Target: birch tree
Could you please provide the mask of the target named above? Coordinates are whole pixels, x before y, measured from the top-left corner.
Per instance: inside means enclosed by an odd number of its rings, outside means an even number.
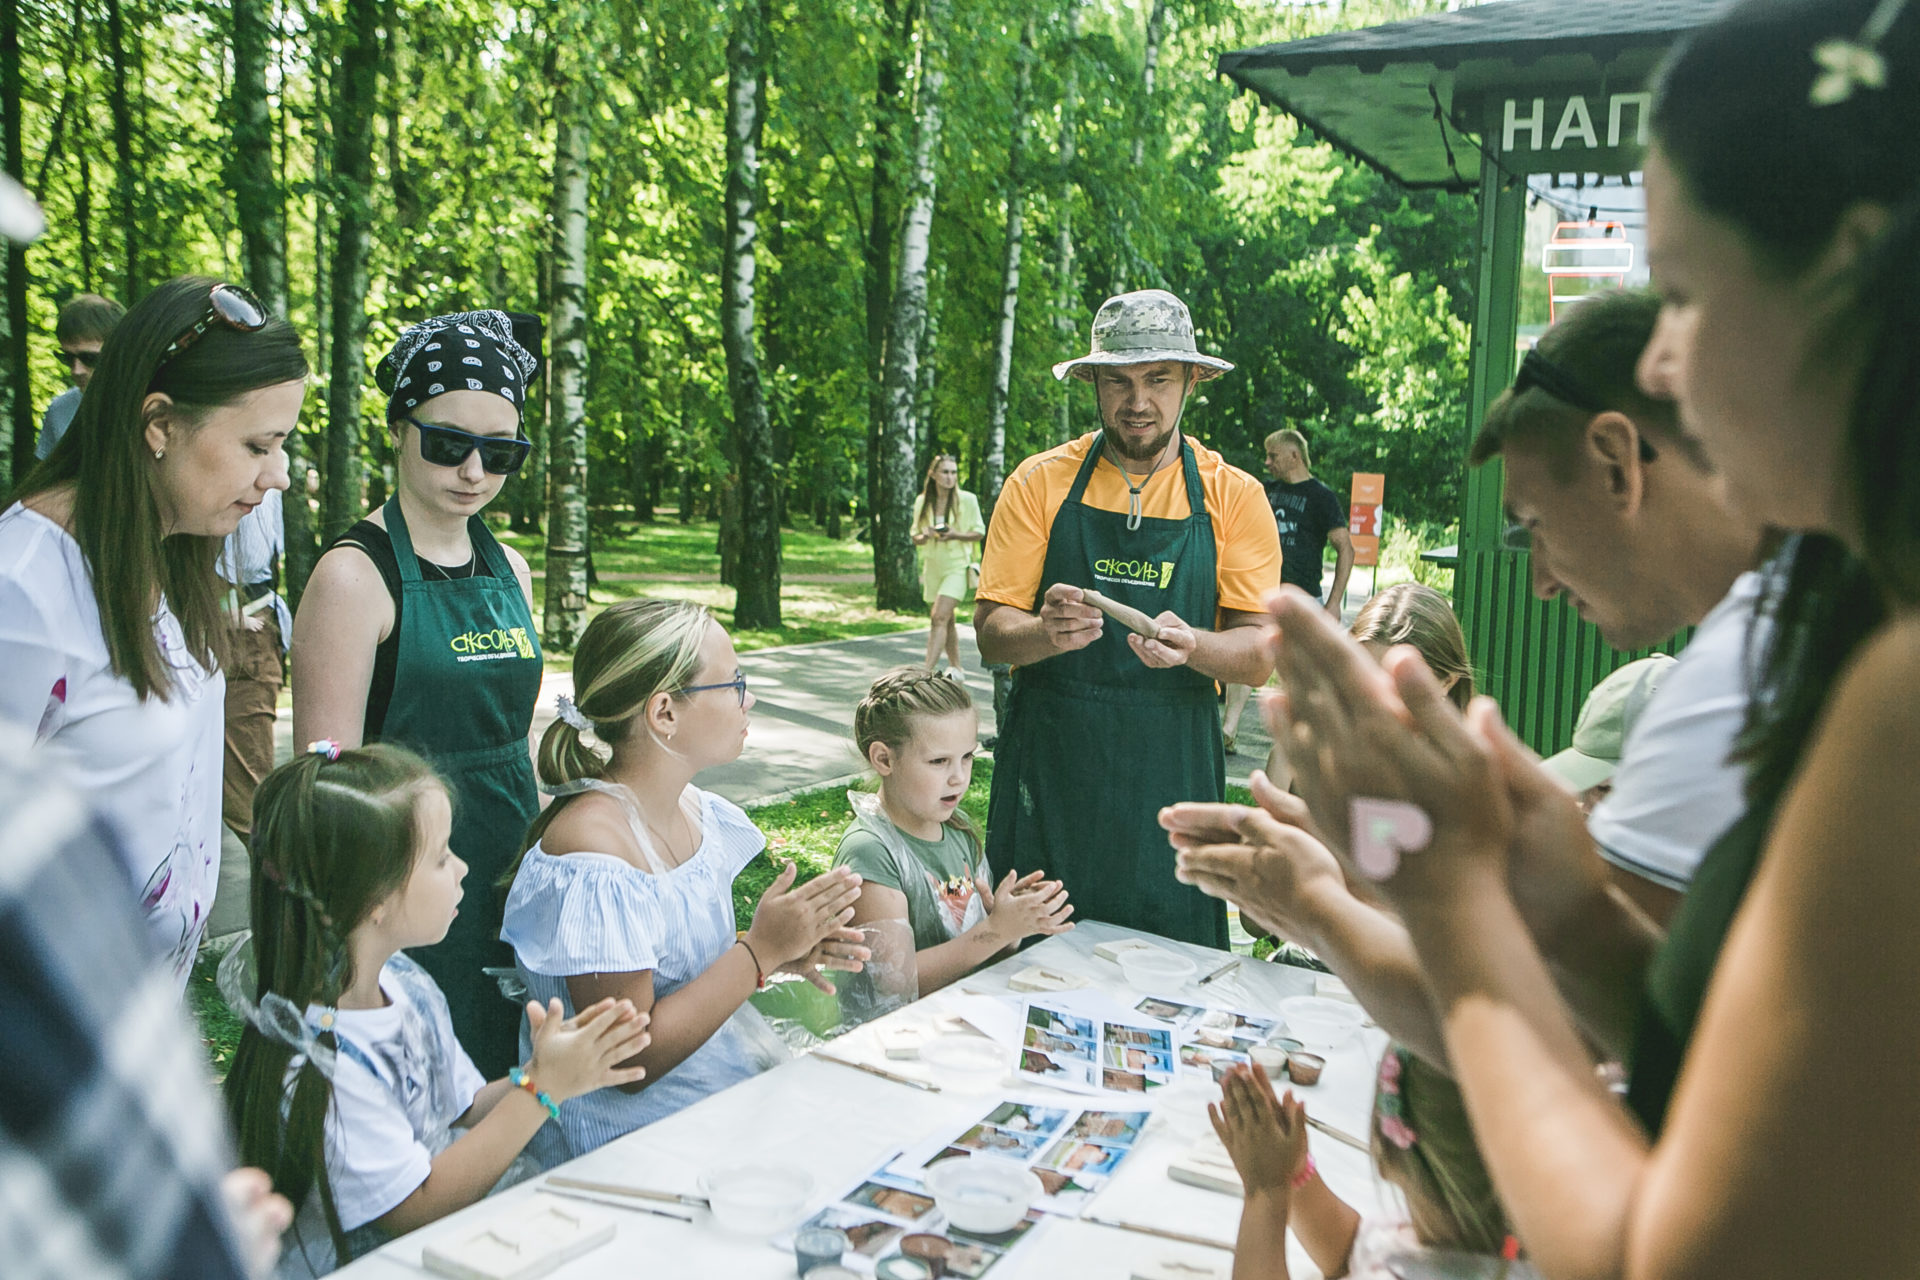
[[[338,57],[333,69],[331,128],[333,142],[332,185],[335,230],[329,282],[330,322],[328,425],[321,509],[323,541],[343,533],[360,516],[359,473],[361,403],[366,374],[364,347],[367,323],[369,233],[371,228],[372,122],[379,76],[381,29],[390,14],[383,0],[346,0]]]
[[[580,61],[562,54],[554,102],[556,138],[553,174],[554,241],[551,331],[552,364],[547,428],[549,445],[548,508],[543,643],[551,650],[571,652],[585,626],[588,597],[588,548],[587,431],[585,397],[587,365],[586,280],[588,260],[588,215],[592,90],[579,74]]]
[[[989,520],[1005,476],[1006,431],[1017,320],[1024,227],[1024,180],[1023,157],[1034,54],[1034,22],[1030,16],[1023,24],[1016,63],[1006,191],[1006,218],[1001,279],[999,328],[996,338],[986,440],[979,489],[984,514]]]
[[[904,114],[907,70],[905,51],[910,47],[914,23],[914,0],[882,0],[882,26],[878,41],[869,206],[864,247],[868,393],[869,398],[867,496],[869,535],[877,539],[878,514],[883,500],[879,460],[886,409],[884,386],[894,278],[894,250],[900,224],[900,196],[898,174],[898,136]]]
[[[764,77],[768,35],[764,0],[740,0],[736,7],[728,51],[726,213],[722,331],[732,412],[732,451],[737,472],[739,531],[735,577],[736,598],[734,623],[737,628],[777,628],[781,622],[779,497],[772,436],[755,337],[755,299],[761,136],[764,125]]]
[[[1074,281],[1073,209],[1076,151],[1075,119],[1078,107],[1078,44],[1080,0],[1067,0],[1066,71],[1061,105],[1058,151],[1059,180],[1056,215],[1055,267],[1056,275],[1055,325],[1060,337],[1060,350],[1067,351],[1074,345],[1079,309]],[[1072,418],[1073,388],[1070,380],[1056,388],[1056,443],[1064,443],[1074,435]]]
[[[876,513],[874,548],[877,605],[881,608],[916,611],[923,608],[910,526],[915,487],[916,450],[914,404],[918,381],[919,345],[925,327],[930,236],[936,190],[935,167],[941,121],[941,101],[945,71],[941,45],[945,36],[948,0],[927,0],[921,39],[921,65],[911,186],[901,228],[888,341],[885,385],[886,419],[879,455],[871,462],[881,470],[879,509]]]

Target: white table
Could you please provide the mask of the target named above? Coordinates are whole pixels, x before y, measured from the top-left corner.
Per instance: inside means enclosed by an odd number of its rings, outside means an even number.
[[[1128,987],[1117,965],[1092,955],[1098,942],[1145,935],[1098,923],[1085,923],[830,1043],[824,1052],[943,1084],[942,1093],[925,1092],[809,1055],[755,1077],[555,1170],[573,1177],[695,1194],[702,1171],[748,1158],[796,1164],[814,1173],[821,1199],[837,1194],[892,1153],[942,1130],[978,1119],[1000,1092],[1055,1094],[1084,1106],[1092,1100],[1020,1081],[984,1092],[961,1092],[927,1064],[886,1060],[877,1038],[881,1028],[930,1024],[945,1012],[948,992],[1007,993],[1009,977],[1032,963],[1087,976],[1095,987],[1132,1006],[1142,996]],[[562,1280],[692,1277],[738,1280],[794,1277],[794,1258],[763,1241],[724,1232],[702,1209],[686,1209],[691,1225],[612,1207],[601,1212],[619,1224],[615,1241],[551,1273]],[[1189,1114],[1181,1134],[1169,1119],[1157,1118],[1087,1213],[1231,1244],[1238,1226],[1240,1199],[1175,1183],[1166,1176],[1167,1164],[1190,1146],[1196,1126]],[[1134,1265],[1153,1258],[1230,1262],[1226,1252],[1083,1221],[1053,1219],[992,1273],[992,1280],[1065,1276],[1127,1280]],[[1364,1139],[1373,1096],[1374,1067],[1386,1038],[1370,1027],[1329,1053],[1321,1084],[1296,1091],[1313,1117]],[[1313,993],[1313,973],[1247,959],[1232,973],[1205,986],[1189,984],[1179,998],[1189,1004],[1270,1014],[1285,997]],[[420,1277],[423,1245],[539,1187],[536,1179],[391,1243],[337,1273],[354,1280]],[[1365,1213],[1377,1206],[1377,1186],[1365,1153],[1313,1131],[1312,1151],[1328,1186]],[[1226,952],[1154,938],[1161,945],[1193,956],[1203,976],[1231,958]],[[1297,1243],[1289,1241],[1290,1274],[1312,1280],[1320,1275]]]

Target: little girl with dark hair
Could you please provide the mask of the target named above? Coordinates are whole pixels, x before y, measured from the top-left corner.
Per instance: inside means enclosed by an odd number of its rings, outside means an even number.
[[[249,1019],[224,1088],[244,1161],[265,1169],[298,1211],[282,1256],[281,1275],[319,1275],[384,1241],[470,1205],[505,1180],[526,1145],[567,1099],[640,1079],[643,1069],[616,1065],[646,1047],[648,1019],[624,1000],[602,1000],[568,1019],[556,1003],[527,1005],[533,1049],[524,1065],[488,1084],[454,1035],[446,1000],[433,980],[401,950],[439,942],[458,912],[466,866],[448,845],[452,811],[447,788],[417,756],[390,745],[347,750],[323,741],[264,780],[256,795],[251,869],[253,935],[222,962],[219,984],[227,1002]]]

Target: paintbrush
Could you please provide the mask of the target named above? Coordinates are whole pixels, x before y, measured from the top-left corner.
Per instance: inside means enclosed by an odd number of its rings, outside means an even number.
[[[927,1092],[942,1092],[940,1086],[915,1078],[893,1072],[876,1066],[822,1053],[815,1051],[812,1056],[819,1059],[835,1063]]]
[[[552,1174],[546,1180],[546,1185],[602,1194],[680,1204],[700,1208],[709,1207],[705,1198],[687,1194],[656,1190],[624,1184],[600,1182],[557,1174]]]
[[[1240,966],[1242,960],[1235,958],[1222,965],[1205,976],[1199,979],[1197,985],[1205,985],[1231,972]]]
[[[691,1224],[693,1220],[692,1216],[636,1204],[626,1204],[598,1195],[560,1189],[549,1185],[539,1188],[545,1194],[572,1199],[615,1209],[646,1214]]]
[[[1369,1144],[1340,1129],[1334,1127],[1316,1118],[1309,1116],[1306,1120],[1310,1126],[1334,1139],[1364,1152],[1370,1151]]]
[[[1083,1218],[1085,1222],[1182,1243],[1197,1245],[1225,1251],[1231,1253],[1235,1251],[1235,1245],[1215,1239],[1149,1226],[1087,1215]]]

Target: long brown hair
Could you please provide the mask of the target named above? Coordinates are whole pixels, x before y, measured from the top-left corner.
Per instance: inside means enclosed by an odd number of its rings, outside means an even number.
[[[1364,605],[1350,627],[1351,636],[1362,643],[1374,641],[1391,646],[1405,643],[1417,649],[1428,668],[1440,681],[1457,676],[1447,696],[1463,711],[1471,702],[1475,692],[1475,679],[1462,630],[1448,600],[1436,590],[1411,582],[1394,585],[1376,594]]]
[[[85,557],[112,667],[142,698],[170,696],[174,674],[153,633],[156,589],[180,623],[188,652],[205,668],[218,667],[226,653],[227,623],[221,612],[215,566],[222,539],[164,532],[152,487],[152,460],[145,438],[147,395],[162,392],[174,401],[176,420],[192,431],[207,413],[256,390],[307,377],[309,369],[296,332],[284,320],[272,320],[261,330],[245,334],[215,322],[194,344],[162,363],[168,346],[207,316],[212,278],[181,277],[160,286],[129,311],[108,337],[69,430],[46,460],[30,472],[11,500],[18,501],[72,483],[71,532]]]
[[[251,868],[251,941],[257,977],[256,1001],[273,992],[303,1011],[312,1003],[332,1008],[355,979],[348,937],[380,904],[406,884],[420,850],[417,811],[423,793],[442,784],[427,763],[403,748],[382,744],[342,752],[335,761],[318,754],[301,755],[264,778],[255,796]],[[243,1031],[223,1090],[243,1163],[267,1170],[277,1191],[299,1206],[316,1190],[340,1263],[350,1260],[325,1168],[325,1126],[332,1104],[333,1082],[309,1059],[302,1063],[289,1097],[286,1080],[294,1048],[250,1026]],[[338,1050],[331,1029],[321,1032],[320,1044]]]
[[[925,474],[917,505],[918,514],[913,527],[914,532],[924,531],[930,525],[934,511],[934,504],[938,491],[935,481],[935,474],[944,463],[953,462],[957,469],[958,459],[952,454],[937,454],[931,461]],[[950,520],[958,504],[959,487],[956,480],[956,486],[943,514]]]

